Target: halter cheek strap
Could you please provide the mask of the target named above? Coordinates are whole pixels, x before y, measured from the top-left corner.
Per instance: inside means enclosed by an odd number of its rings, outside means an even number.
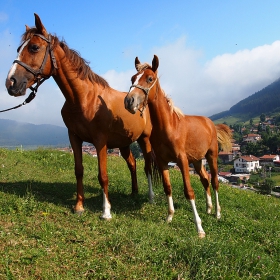
[[[140,112],[141,117],[143,115],[143,111],[144,111],[148,103],[147,100],[148,100],[148,96],[150,91],[156,83],[158,78],[157,77],[153,84],[149,88],[145,88],[139,85],[131,85],[128,93],[130,92],[131,88],[136,87],[134,88],[138,88],[142,90],[143,90],[143,91],[145,95],[145,100],[144,100],[142,108],[138,109]]]
[[[40,67],[38,70],[35,70],[25,63],[19,60],[14,60],[13,64],[14,63],[16,63],[20,65],[33,74],[38,81],[41,78],[42,74],[43,71],[47,61],[48,54],[50,54],[51,60],[55,69],[58,69],[55,57],[53,53],[53,51],[50,46],[51,44],[51,36],[50,34],[48,39],[43,36],[44,35],[38,34],[34,34],[34,36],[37,36],[44,40],[48,43],[44,57],[44,58]]]

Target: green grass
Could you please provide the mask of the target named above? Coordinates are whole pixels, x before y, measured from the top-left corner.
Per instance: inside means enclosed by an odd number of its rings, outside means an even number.
[[[129,173],[123,158],[108,157],[109,190],[113,219],[109,221],[99,220],[102,209],[102,197],[97,178],[97,158],[84,156],[85,209],[85,213],[80,216],[72,214],[72,206],[75,202],[75,193],[76,189],[74,171],[73,155],[51,150],[21,151],[12,151],[0,149],[0,273],[0,279],[152,279],[280,279],[279,265],[280,261],[280,200],[274,197],[264,196],[248,191],[233,189],[226,185],[221,185],[219,195],[222,208],[222,217],[220,221],[216,220],[214,215],[206,215],[205,210],[205,202],[203,189],[197,177],[192,175],[192,184],[195,190],[197,206],[207,238],[201,240],[197,237],[190,205],[184,198],[180,172],[171,169],[171,178],[173,186],[173,197],[176,211],[172,223],[166,224],[167,205],[165,196],[161,186],[155,187],[155,204],[148,204],[147,182],[143,173],[143,161],[138,161],[138,173],[139,193],[137,197],[130,197],[131,187]]]

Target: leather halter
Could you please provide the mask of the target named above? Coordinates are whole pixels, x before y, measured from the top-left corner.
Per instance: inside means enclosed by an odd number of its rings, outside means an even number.
[[[50,54],[51,60],[53,65],[55,69],[58,69],[55,57],[53,51],[51,47],[51,35],[48,36],[48,39],[42,35],[40,34],[35,34],[32,36],[37,36],[44,40],[48,43],[44,57],[44,58],[40,67],[37,71],[25,63],[19,60],[14,60],[13,64],[14,63],[16,63],[20,65],[30,72],[34,75],[36,82],[34,83],[36,83],[35,87],[30,86],[29,89],[31,89],[31,93],[29,95],[22,104],[20,104],[14,107],[8,109],[2,110],[0,112],[5,112],[14,109],[16,109],[30,102],[35,98],[37,91],[39,87],[43,82],[49,78],[50,77],[43,76],[43,71],[47,61],[48,53]],[[19,48],[26,42],[25,40]]]
[[[139,85],[131,85],[129,91],[127,95],[128,95],[131,89],[131,88],[135,87],[140,89],[144,92],[145,96],[145,101],[144,99],[143,105],[141,109],[138,109],[140,112],[141,117],[143,114],[143,112],[146,107],[148,103],[147,100],[148,100],[148,96],[150,91],[156,83],[158,79],[157,77],[156,79],[152,85],[150,86],[152,87],[146,88]]]
[[[38,70],[35,70],[25,63],[19,60],[14,60],[13,64],[14,63],[17,63],[23,67],[28,71],[32,73],[35,77],[37,84],[39,84],[37,87],[38,88],[40,84],[41,84],[47,79],[50,77],[43,77],[43,74],[42,74],[45,67],[47,60],[48,54],[49,52],[54,68],[56,69],[58,68],[57,65],[55,57],[53,53],[53,49],[49,46],[51,46],[51,35],[48,36],[48,39],[42,35],[40,34],[35,34],[32,36],[37,36],[44,40],[48,43],[44,57],[44,58],[40,67]],[[31,86],[30,88],[33,90],[33,89]]]

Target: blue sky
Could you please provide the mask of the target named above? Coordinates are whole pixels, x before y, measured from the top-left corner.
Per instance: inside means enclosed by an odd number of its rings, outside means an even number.
[[[34,12],[38,14],[49,33],[54,34],[66,41],[69,47],[78,51],[82,57],[89,61],[92,70],[106,79],[112,87],[122,91],[128,91],[131,76],[135,73],[134,60],[137,55],[142,62],[151,62],[154,54],[158,55],[160,61],[159,72],[161,84],[166,93],[184,113],[209,116],[228,109],[236,103],[266,86],[280,77],[280,1],[234,1],[230,0],[224,1],[120,1],[42,1],[36,2],[27,0],[23,1],[6,0],[0,7],[0,110],[17,105],[23,101],[24,97],[15,98],[9,96],[5,88],[5,80],[9,69],[17,54],[16,49],[19,44],[21,35],[25,30],[25,25],[34,26]],[[36,98],[29,104],[16,110],[1,114],[0,117],[38,124],[47,123],[64,126],[60,113],[64,98],[51,78],[41,86]]]

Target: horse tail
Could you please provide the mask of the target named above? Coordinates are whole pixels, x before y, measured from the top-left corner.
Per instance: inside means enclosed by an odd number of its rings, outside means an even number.
[[[231,130],[227,125],[223,124],[217,124],[216,127],[218,143],[219,143],[222,150],[226,152],[230,152],[232,149],[232,142],[231,144],[232,134]]]
[[[157,161],[156,156],[153,149],[152,148],[151,155],[151,163],[152,175],[151,173],[152,177],[152,182],[153,186],[159,186],[161,183],[161,175]]]

